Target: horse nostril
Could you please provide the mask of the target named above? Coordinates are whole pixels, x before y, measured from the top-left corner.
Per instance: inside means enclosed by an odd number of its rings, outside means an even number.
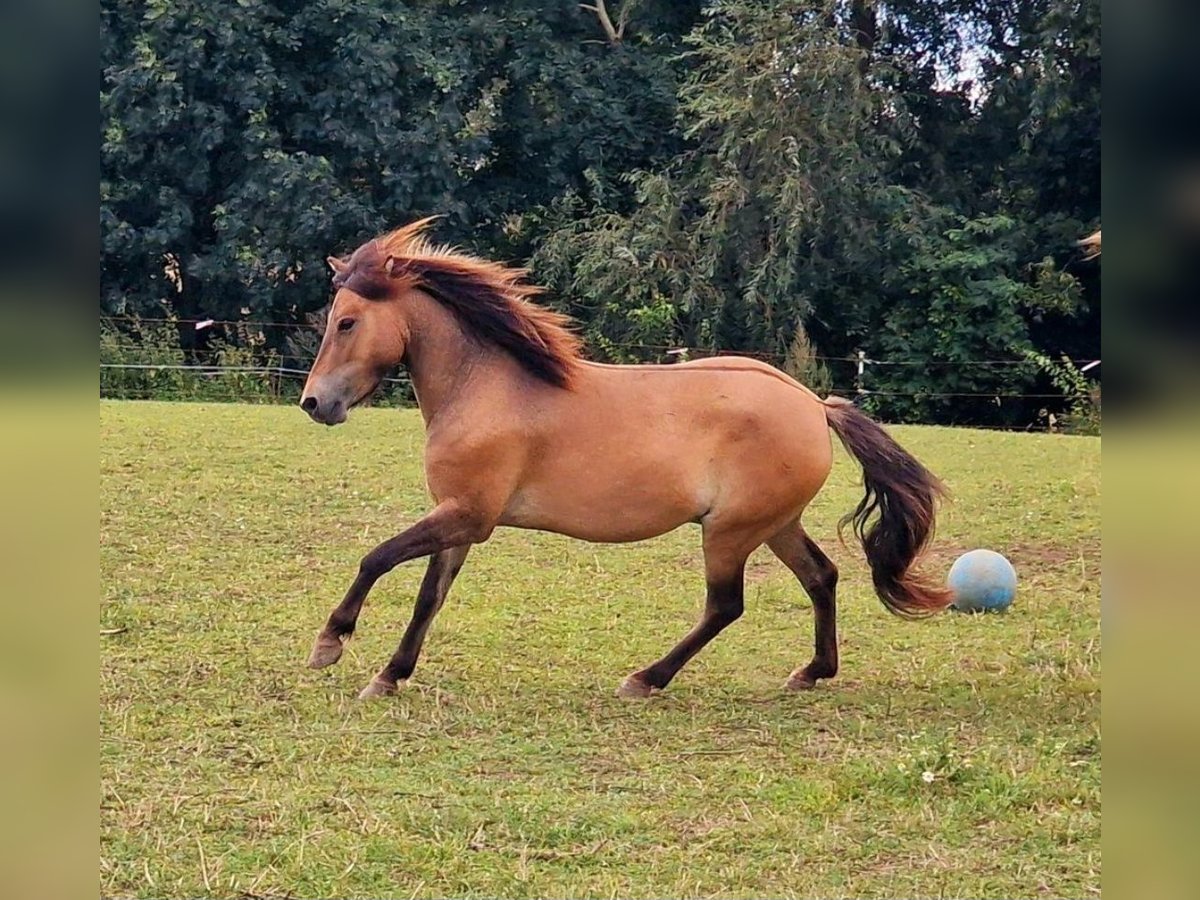
[[[307,396],[302,399],[300,405],[305,412],[311,415],[318,408],[318,400],[313,396]]]

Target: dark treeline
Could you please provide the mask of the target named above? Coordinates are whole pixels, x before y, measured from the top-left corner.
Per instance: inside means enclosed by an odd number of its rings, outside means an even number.
[[[301,323],[330,297],[324,257],[421,215],[443,214],[438,235],[486,256],[529,264],[553,303],[580,320],[595,358],[665,360],[665,347],[752,352],[774,359],[819,389],[853,389],[857,353],[877,361],[862,379],[872,411],[895,420],[1027,426],[1049,412],[1089,418],[1088,381],[1062,360],[1100,356],[1099,261],[1086,259],[1076,242],[1098,226],[1100,210],[1100,0],[789,0],[569,2],[442,0],[101,0],[101,313]]]

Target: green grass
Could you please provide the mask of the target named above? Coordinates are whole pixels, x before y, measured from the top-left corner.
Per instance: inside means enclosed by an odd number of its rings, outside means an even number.
[[[664,693],[646,702],[618,701],[612,692],[623,675],[654,660],[692,625],[703,594],[697,530],[691,527],[643,545],[594,546],[551,535],[502,530],[473,553],[431,632],[411,689],[392,699],[362,703],[354,697],[398,643],[424,565],[408,564],[381,581],[339,666],[314,673],[303,666],[313,636],[348,584],[361,555],[425,511],[420,418],[413,411],[361,410],[339,429],[318,428],[290,407],[101,402],[101,630],[101,664],[101,891],[107,896],[482,897],[1013,896],[1098,894],[1100,881],[1100,440],[913,427],[894,432],[954,489],[929,566],[941,576],[958,551],[982,545],[1008,553],[1022,578],[1018,601],[1007,615],[906,622],[888,615],[871,592],[860,548],[837,545],[834,522],[860,497],[859,469],[842,455],[805,522],[841,568],[842,673],[812,693],[785,694],[781,682],[811,655],[812,615],[799,585],[763,550],[751,560],[746,615],[693,661]]]

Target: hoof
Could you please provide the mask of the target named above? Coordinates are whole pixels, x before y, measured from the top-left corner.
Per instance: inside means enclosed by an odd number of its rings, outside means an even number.
[[[797,691],[810,690],[816,687],[817,680],[809,675],[806,668],[794,670],[785,683],[785,689],[792,691]]]
[[[377,676],[358,694],[358,699],[367,699],[394,695],[397,691],[399,686],[396,682],[390,682],[382,679]],[[400,684],[405,684],[408,682],[400,682]]]
[[[624,679],[615,692],[617,697],[624,698],[645,698],[649,697],[658,690],[646,682],[636,674],[631,674]]]
[[[307,663],[310,668],[319,669],[336,663],[341,657],[343,650],[343,644],[340,639],[322,634],[316,639]]]

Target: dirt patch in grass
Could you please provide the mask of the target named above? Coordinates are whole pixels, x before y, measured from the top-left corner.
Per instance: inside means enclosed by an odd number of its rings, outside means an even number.
[[[1082,559],[1089,564],[1099,563],[1102,558],[1101,540],[1098,535],[1070,543],[1036,542],[1023,542],[1008,546],[1001,544],[987,548],[1001,553],[1019,570],[1026,567],[1037,570],[1075,565]],[[949,567],[960,555],[977,548],[964,545],[935,542],[927,555],[929,562]]]
[[[1000,542],[990,545],[979,544],[972,546],[956,542],[934,541],[922,563],[932,571],[945,570],[960,556],[970,550],[985,546],[1003,554],[1019,570],[1040,570],[1077,566],[1081,559],[1092,568],[1098,567],[1102,557],[1100,536],[1096,535],[1068,543],[1026,541],[1010,545]],[[748,585],[759,584],[775,576],[788,573],[787,568],[765,548],[760,548],[748,560],[745,570],[745,578]],[[834,539],[826,549],[841,569],[855,568],[863,563],[861,551],[856,542],[850,542],[844,547]],[[680,554],[673,563],[684,569],[691,567],[702,571],[703,558],[699,547]]]

